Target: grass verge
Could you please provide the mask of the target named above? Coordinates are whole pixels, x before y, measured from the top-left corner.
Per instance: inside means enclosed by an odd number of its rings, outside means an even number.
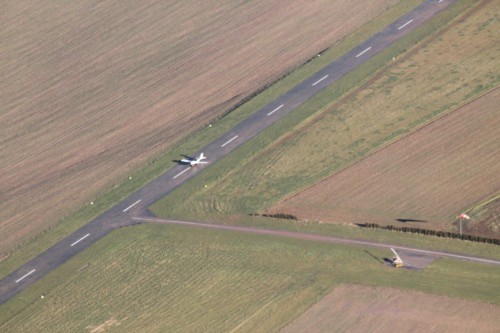
[[[344,283],[401,288],[500,304],[500,298],[496,292],[500,276],[500,267],[447,260],[439,260],[420,272],[393,269],[375,259],[390,255],[386,250],[376,250],[289,239],[175,226],[143,225],[120,229],[101,240],[94,246],[63,265],[14,299],[2,305],[0,313],[0,331],[5,332],[60,332],[94,330],[105,328],[109,331],[162,332],[168,331],[205,332],[237,331],[242,332],[264,332],[277,331],[323,297],[336,285]]]

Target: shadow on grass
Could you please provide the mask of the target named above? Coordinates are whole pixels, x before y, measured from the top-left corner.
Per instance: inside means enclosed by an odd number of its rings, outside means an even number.
[[[399,218],[394,220],[396,220],[396,221],[404,223],[413,222],[425,223],[429,222],[425,220],[413,219]]]
[[[382,264],[384,264],[384,262],[379,258],[371,253],[367,250],[363,251],[367,253],[367,254],[378,262]]]

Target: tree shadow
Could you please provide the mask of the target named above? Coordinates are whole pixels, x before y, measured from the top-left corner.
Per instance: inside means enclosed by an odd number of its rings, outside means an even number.
[[[394,220],[396,220],[396,221],[404,223],[413,222],[426,223],[429,221],[416,219],[400,218],[398,218]]]

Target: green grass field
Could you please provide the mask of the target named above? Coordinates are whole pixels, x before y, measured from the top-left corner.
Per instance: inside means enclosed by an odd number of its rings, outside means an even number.
[[[397,270],[380,263],[371,256],[383,257],[391,255],[386,251],[287,239],[173,226],[146,225],[121,229],[111,234],[86,251],[47,276],[41,281],[0,308],[0,332],[75,332],[106,328],[106,332],[164,332],[168,331],[203,332],[269,332],[276,331],[320,299],[336,285],[343,283],[387,286],[421,291],[500,304],[500,295],[496,292],[500,279],[500,267],[445,260],[439,260],[423,271]]]

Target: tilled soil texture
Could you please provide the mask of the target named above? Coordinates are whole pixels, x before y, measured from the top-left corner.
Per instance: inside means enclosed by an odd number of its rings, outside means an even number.
[[[2,6],[0,82],[0,253],[4,253],[32,237],[91,200],[102,191],[108,189],[152,157],[231,108],[241,100],[342,38],[382,12],[397,0],[355,1],[338,0],[237,2],[233,1],[104,1],[53,2],[11,2]]]
[[[313,186],[272,207],[271,211],[296,215],[300,219],[344,223],[374,223],[449,230],[457,230],[456,217],[462,211],[494,196],[500,189],[500,165],[497,154],[500,140],[500,111],[498,104],[500,89],[495,89],[472,102],[426,126]]]
[[[347,285],[343,285],[336,288],[328,295],[282,330],[283,333],[304,332],[386,332],[390,331],[405,332],[450,332],[454,333],[463,332],[497,332],[498,316],[500,316],[500,307],[497,305],[428,294],[419,292],[379,287],[374,287]]]

